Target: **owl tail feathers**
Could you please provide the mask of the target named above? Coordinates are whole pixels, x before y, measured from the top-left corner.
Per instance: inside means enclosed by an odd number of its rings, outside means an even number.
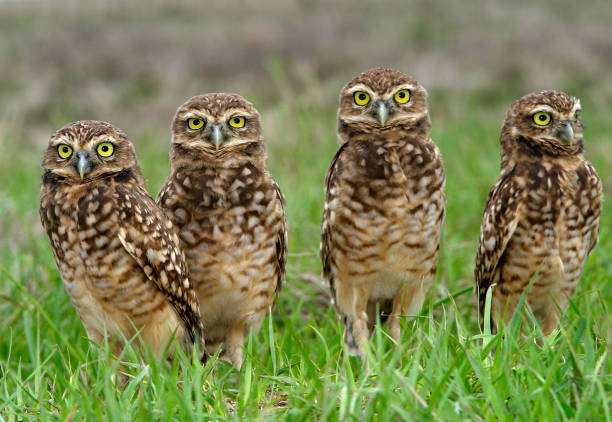
[[[204,329],[201,321],[195,334],[194,343],[199,345],[198,350],[200,354],[200,364],[205,365],[208,361],[209,357],[206,346],[204,333]]]
[[[197,352],[199,355],[199,360],[202,365],[205,365],[209,359],[209,355],[207,351],[205,340],[203,325],[200,323],[195,327],[188,331],[188,335],[184,337],[183,344],[182,343],[183,349],[186,353],[192,350],[195,345],[197,345]]]
[[[209,355],[206,348],[204,338],[203,336],[198,338],[199,344],[200,362],[202,365],[206,365],[209,359]]]

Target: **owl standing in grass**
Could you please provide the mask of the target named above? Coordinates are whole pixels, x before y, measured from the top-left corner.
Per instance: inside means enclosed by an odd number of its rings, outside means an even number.
[[[172,126],[171,158],[171,170],[156,200],[179,229],[182,246],[187,256],[189,270],[199,298],[208,351],[213,354],[222,345],[222,357],[228,358],[239,370],[243,360],[243,343],[250,330],[258,331],[265,316],[271,308],[285,278],[286,246],[285,200],[279,188],[267,170],[264,140],[261,131],[260,117],[253,105],[237,94],[207,94],[191,98],[177,110]]]
[[[172,224],[147,193],[132,143],[123,132],[107,123],[96,121],[79,121],[62,128],[51,137],[43,162],[40,214],[42,223],[48,235],[55,259],[66,289],[91,340],[103,344],[106,335],[116,348],[115,353],[120,353],[124,338],[129,340],[138,333],[144,343],[156,357],[161,357],[173,336],[189,351],[193,342],[204,340],[197,297],[189,279],[184,256],[179,247],[179,240]],[[136,339],[134,343],[137,347],[141,341]],[[203,342],[199,346],[204,353]]]
[[[325,206],[323,218],[320,253],[323,266],[323,276],[328,280],[337,310],[345,324],[344,338],[350,353],[365,356],[364,347],[374,326],[378,310],[382,321],[389,319],[390,334],[396,341],[400,341],[400,317],[419,314],[426,293],[434,281],[437,266],[441,226],[444,218],[445,196],[445,176],[439,150],[429,136],[430,128],[426,90],[410,76],[390,69],[377,68],[356,76],[341,90],[338,114],[338,133],[340,145],[330,164],[325,181]]]
[[[475,267],[475,277],[478,290],[480,312],[483,317],[487,289],[492,289],[491,323],[494,332],[499,321],[509,321],[523,292],[529,287],[527,302],[540,324],[544,334],[548,334],[557,327],[560,315],[566,308],[577,286],[587,258],[597,243],[601,205],[602,184],[594,168],[583,156],[583,126],[580,116],[580,101],[563,93],[555,91],[540,91],[526,95],[513,103],[506,115],[501,132],[501,172],[498,180],[489,193],[485,206]]]

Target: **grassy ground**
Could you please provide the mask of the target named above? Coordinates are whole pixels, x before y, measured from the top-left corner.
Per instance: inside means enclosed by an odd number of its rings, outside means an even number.
[[[612,155],[609,144],[612,127],[612,57],[610,47],[612,8],[607,0],[593,0],[588,7],[575,1],[517,2],[487,1],[440,3],[427,1],[374,3],[364,0],[317,1],[309,2],[264,0],[229,9],[226,1],[108,1],[89,8],[74,0],[0,2],[0,316],[0,420],[198,420],[209,419],[370,420],[612,420],[612,350],[608,339],[612,337],[612,207],[605,200],[599,243],[585,268],[582,280],[558,331],[539,347],[534,340],[540,335],[533,324],[519,337],[516,323],[493,338],[479,331],[473,290],[473,265],[483,203],[499,171],[498,135],[505,110],[514,99],[534,89],[556,88],[581,97],[586,128],[586,154],[600,173],[608,197],[612,187]],[[131,380],[123,391],[116,391],[110,380],[114,370],[105,347],[91,344],[64,290],[38,216],[40,163],[49,134],[67,122],[84,118],[105,119],[123,128],[134,141],[150,193],[154,196],[168,172],[168,129],[174,109],[190,95],[217,90],[242,92],[261,110],[271,170],[287,198],[290,234],[287,279],[275,309],[258,334],[249,339],[242,372],[214,360],[204,368],[181,355],[172,367],[154,363],[145,366],[129,351],[124,357]],[[442,151],[447,173],[447,209],[438,276],[421,316],[404,319],[401,344],[394,349],[385,329],[376,331],[371,343],[369,372],[342,351],[342,327],[329,303],[325,287],[316,282],[320,269],[318,249],[325,171],[336,148],[335,119],[337,96],[344,82],[357,73],[380,63],[412,73],[429,89],[433,137]]]
[[[307,96],[297,96],[263,111],[269,147],[269,164],[287,197],[290,228],[290,250],[287,281],[276,308],[259,334],[249,339],[244,367],[239,374],[224,362],[211,362],[205,369],[183,356],[170,368],[159,364],[143,365],[133,355],[127,354],[131,379],[124,391],[117,392],[109,379],[114,370],[105,349],[88,342],[83,328],[65,293],[37,215],[41,150],[28,155],[15,139],[2,138],[1,228],[4,240],[0,249],[0,315],[4,315],[0,333],[0,420],[28,419],[201,420],[203,416],[220,419],[364,420],[433,419],[611,420],[612,368],[610,350],[612,287],[609,281],[612,245],[609,201],[605,203],[599,244],[587,263],[582,281],[559,330],[540,347],[533,340],[540,336],[533,325],[522,338],[514,326],[492,338],[480,334],[471,287],[474,254],[483,202],[499,168],[497,138],[503,110],[502,101],[487,111],[479,110],[476,97],[460,115],[449,113],[436,120],[436,112],[459,102],[458,98],[432,94],[433,134],[444,155],[448,178],[448,204],[438,278],[422,316],[404,319],[401,345],[394,349],[384,330],[377,330],[371,344],[370,371],[343,353],[341,324],[325,300],[325,294],[311,278],[319,273],[318,242],[324,173],[336,146],[333,109]],[[151,194],[156,192],[168,169],[165,129],[137,134],[134,139]],[[602,154],[612,123],[584,99],[587,151],[605,181],[610,175],[609,158]],[[496,345],[494,360],[489,351]]]

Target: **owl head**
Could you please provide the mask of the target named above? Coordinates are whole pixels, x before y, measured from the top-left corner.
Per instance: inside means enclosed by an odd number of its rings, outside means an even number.
[[[142,177],[133,145],[123,131],[106,122],[89,120],[71,123],[55,132],[49,140],[47,150],[42,163],[45,174],[52,175],[57,179],[72,184],[82,184],[100,178],[118,175],[126,171],[130,171],[138,178]]]
[[[583,126],[580,116],[581,105],[579,100],[559,91],[548,90],[534,92],[523,96],[512,104],[506,115],[501,134],[502,156],[510,154],[513,150],[525,148],[532,152],[556,156],[561,155],[570,155],[581,153],[583,148]]]
[[[212,93],[192,97],[177,109],[172,125],[172,158],[189,156],[196,160],[200,160],[204,157],[211,159],[225,158],[229,155],[242,152],[248,153],[258,149],[263,149],[263,138],[261,130],[260,115],[253,105],[238,94]]]
[[[345,140],[353,134],[360,133],[369,133],[400,129],[409,131],[414,130],[416,126],[429,128],[429,118],[427,104],[427,92],[418,82],[411,77],[399,71],[382,68],[376,68],[360,74],[347,83],[340,93],[340,104],[338,112],[338,129],[341,139]]]

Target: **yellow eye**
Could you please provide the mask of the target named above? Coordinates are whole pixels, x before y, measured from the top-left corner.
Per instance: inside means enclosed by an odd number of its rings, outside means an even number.
[[[112,143],[108,142],[103,142],[98,145],[97,150],[98,155],[102,157],[110,157],[114,152],[114,146]]]
[[[197,130],[202,128],[204,125],[204,120],[196,118],[190,118],[188,121],[188,125],[189,129],[193,130]]]
[[[394,98],[397,103],[402,104],[407,103],[409,100],[411,95],[409,90],[407,89],[403,89],[398,91],[394,94]]]
[[[551,115],[547,112],[538,112],[533,115],[533,120],[535,124],[541,126],[545,126],[549,124],[551,120]]]
[[[71,147],[65,144],[60,144],[57,149],[59,157],[63,159],[67,159],[68,158],[72,155],[72,151],[73,151]]]
[[[354,93],[354,98],[355,104],[359,105],[360,106],[364,106],[370,102],[370,98],[369,94],[363,91],[358,91]]]
[[[232,117],[229,121],[230,126],[231,126],[235,128],[240,128],[244,127],[245,123],[245,118],[241,116],[234,116],[236,117]]]

